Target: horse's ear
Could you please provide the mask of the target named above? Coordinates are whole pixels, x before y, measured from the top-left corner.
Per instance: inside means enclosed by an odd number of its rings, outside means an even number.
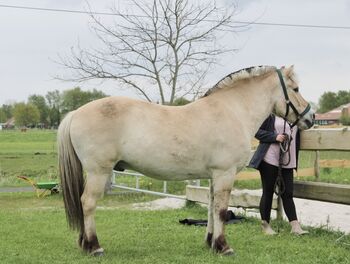
[[[294,65],[289,66],[291,67],[286,68],[285,73],[287,76],[291,76],[294,70]]]

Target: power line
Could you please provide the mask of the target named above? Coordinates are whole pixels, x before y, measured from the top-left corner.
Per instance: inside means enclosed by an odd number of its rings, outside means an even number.
[[[91,12],[79,10],[58,9],[52,8],[33,7],[26,6],[22,6],[6,5],[0,4],[1,9],[2,8],[6,8],[21,9],[27,10],[46,11],[53,12],[72,13],[84,14],[103,15],[117,15],[119,14],[104,12]]]
[[[331,29],[341,29],[350,30],[350,26],[339,26],[321,25],[303,24],[297,24],[279,23],[260,22],[249,22],[239,21],[235,21],[232,23],[245,24],[249,24],[267,26],[271,26],[290,27],[309,28]]]
[[[339,26],[325,25],[303,24],[278,23],[266,22],[257,22],[237,21],[233,21],[233,23],[238,24],[250,25],[267,26],[287,27],[306,28],[331,29],[350,30],[350,26]],[[29,10],[42,11],[51,12],[74,13],[79,14],[98,15],[119,16],[123,15],[122,14],[106,12],[96,12],[92,11],[92,12],[80,10],[59,9],[53,8],[32,7],[28,6],[24,6],[6,5],[0,4],[0,8],[7,8],[18,9]],[[140,15],[124,15],[122,16],[136,17],[147,17]],[[211,19],[206,19],[202,21],[213,22],[218,22],[217,20]]]

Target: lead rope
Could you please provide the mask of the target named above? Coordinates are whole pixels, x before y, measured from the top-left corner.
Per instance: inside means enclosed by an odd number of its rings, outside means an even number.
[[[275,194],[279,196],[283,194],[285,190],[285,186],[282,175],[282,167],[288,165],[290,162],[291,157],[290,156],[290,147],[292,139],[293,138],[284,132],[286,131],[285,127],[287,122],[285,120],[284,125],[283,135],[287,138],[284,141],[279,144],[280,145],[279,160],[278,172],[276,180],[274,187],[274,190]],[[286,154],[288,155],[287,161],[285,164],[283,161],[284,157]]]
[[[282,195],[285,191],[285,183],[283,179],[282,172],[282,167],[288,165],[290,162],[290,147],[292,139],[292,137],[287,134],[286,131],[286,126],[287,122],[288,121],[284,120],[284,125],[283,134],[286,138],[284,141],[279,144],[280,145],[279,160],[278,172],[276,180],[274,187],[274,191],[275,193],[278,197],[278,205],[277,205],[279,210],[282,208],[280,204],[281,202],[281,197]],[[283,160],[286,153],[288,156],[287,162],[285,163],[284,164]],[[278,224],[277,230],[279,233],[280,225],[280,224]],[[291,129],[291,135],[292,133],[292,127]]]

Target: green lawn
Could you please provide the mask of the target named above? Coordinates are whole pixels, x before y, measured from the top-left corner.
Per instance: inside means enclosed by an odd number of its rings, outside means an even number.
[[[56,136],[56,131],[42,130],[27,130],[27,132],[13,131],[0,131],[0,186],[10,186],[25,185],[25,183],[16,177],[22,175],[30,177],[37,181],[57,179],[57,159]]]
[[[77,234],[68,230],[60,195],[38,199],[30,193],[25,194],[0,194],[0,238],[1,263],[135,263],[263,263],[306,263],[334,264],[349,263],[350,236],[346,236],[337,243],[342,234],[337,232],[331,232],[319,229],[310,229],[310,235],[300,237],[289,234],[289,226],[284,223],[279,235],[272,237],[265,236],[261,233],[258,220],[249,218],[243,223],[226,226],[227,239],[231,246],[235,249],[236,255],[232,257],[225,257],[219,256],[208,250],[204,243],[205,228],[180,225],[177,220],[187,218],[206,219],[206,209],[198,206],[188,207],[183,209],[160,211],[137,211],[128,209],[128,202],[133,202],[145,199],[138,195],[127,201],[120,196],[109,196],[102,200],[99,205],[111,207],[107,209],[98,209],[96,217],[99,240],[105,251],[105,256],[101,258],[93,258],[82,253],[75,243]]]

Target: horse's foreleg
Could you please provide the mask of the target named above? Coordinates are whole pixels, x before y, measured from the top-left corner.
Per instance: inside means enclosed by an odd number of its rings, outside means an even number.
[[[213,224],[213,207],[214,199],[213,190],[213,186],[212,181],[210,181],[209,186],[208,212],[208,219],[207,226],[206,235],[205,239],[208,246],[211,247],[212,243],[213,229],[214,229]]]
[[[214,196],[213,209],[213,218],[214,230],[212,238],[212,247],[215,251],[224,255],[228,255],[233,254],[233,250],[230,247],[226,241],[224,231],[224,226],[226,219],[227,210],[231,191],[234,180],[234,171],[228,171],[230,172],[218,173],[214,175],[213,182],[213,192]]]
[[[110,176],[110,173],[104,173],[88,172],[86,182],[85,188],[83,194],[81,198],[83,208],[84,216],[84,232],[79,235],[79,244],[85,252],[89,253],[93,255],[103,255],[103,248],[100,247],[97,236],[96,231],[95,221],[94,217],[97,203],[97,200],[103,196],[105,185],[107,181]]]

